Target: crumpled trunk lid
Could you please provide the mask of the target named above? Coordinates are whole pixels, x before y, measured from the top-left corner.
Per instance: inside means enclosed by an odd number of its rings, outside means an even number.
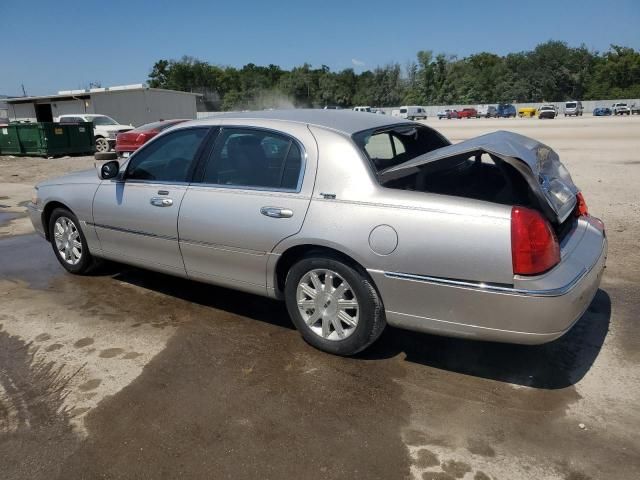
[[[576,196],[579,190],[573,182],[568,170],[561,162],[556,152],[549,147],[531,138],[511,132],[497,131],[431,151],[400,164],[381,171],[378,175],[382,184],[390,180],[404,177],[418,172],[424,165],[446,159],[456,159],[465,160],[473,156],[485,153],[493,157],[497,157],[511,165],[523,175],[529,186],[539,200],[545,216],[551,221],[557,224],[563,223],[575,209],[577,201]]]

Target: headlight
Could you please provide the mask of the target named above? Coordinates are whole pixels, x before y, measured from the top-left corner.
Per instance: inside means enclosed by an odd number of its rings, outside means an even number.
[[[38,204],[39,200],[38,193],[38,189],[39,188],[35,187],[32,193],[31,202],[34,204]]]

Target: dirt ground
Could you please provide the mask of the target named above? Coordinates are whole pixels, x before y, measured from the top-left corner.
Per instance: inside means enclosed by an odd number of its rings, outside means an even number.
[[[585,195],[591,213],[604,219],[609,239],[608,266],[600,289],[586,314],[566,336],[550,344],[528,347],[449,339],[388,328],[374,346],[354,359],[326,355],[306,345],[292,327],[282,303],[131,268],[117,267],[94,277],[76,277],[63,273],[48,245],[33,232],[23,210],[35,182],[51,176],[94,165],[91,157],[40,159],[0,157],[0,475],[1,479],[144,478],[273,478],[475,480],[500,479],[640,479],[640,332],[637,325],[640,308],[640,193],[640,117],[541,119],[426,120],[455,142],[497,129],[512,130],[544,141],[558,152]]]

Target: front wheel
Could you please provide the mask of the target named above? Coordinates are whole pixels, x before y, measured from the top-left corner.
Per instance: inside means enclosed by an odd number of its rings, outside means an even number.
[[[285,300],[288,311],[296,327],[307,342],[313,346],[328,353],[347,356],[356,354],[367,347],[379,337],[386,324],[384,308],[376,290],[367,276],[338,259],[327,256],[314,255],[302,259],[289,270],[285,284]]]
[[[76,216],[68,210],[64,208],[58,208],[53,211],[49,221],[49,236],[53,250],[59,262],[68,272],[81,275],[88,273],[96,266],[97,262],[90,253],[88,247],[84,234],[80,228],[80,224]]]
[[[101,153],[105,153],[109,151],[110,149],[109,145],[108,140],[103,137],[97,137],[95,140],[96,151]]]

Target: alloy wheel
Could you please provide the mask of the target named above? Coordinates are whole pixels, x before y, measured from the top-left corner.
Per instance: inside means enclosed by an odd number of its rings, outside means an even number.
[[[327,340],[338,341],[348,337],[355,331],[358,324],[360,307],[354,291],[346,280],[340,275],[334,271],[326,269],[315,269],[306,273],[298,283],[296,294],[296,302],[302,318],[308,327],[317,335]]]
[[[70,265],[76,265],[82,259],[82,245],[78,228],[72,220],[64,216],[60,216],[55,222],[54,227],[54,237],[56,248],[60,257]]]

